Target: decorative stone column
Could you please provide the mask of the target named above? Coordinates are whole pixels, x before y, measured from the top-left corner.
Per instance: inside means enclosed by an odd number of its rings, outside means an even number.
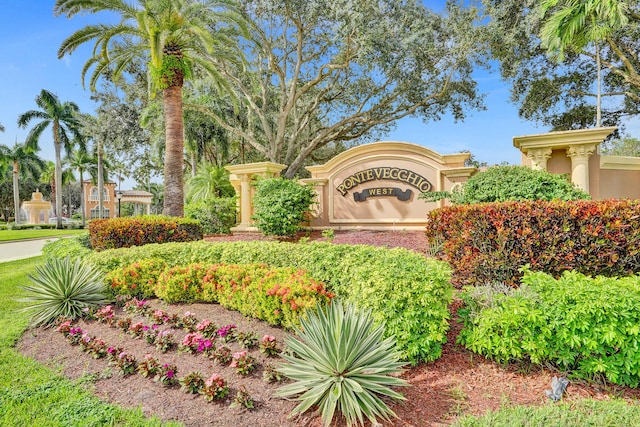
[[[571,179],[574,184],[586,192],[589,192],[589,159],[596,150],[596,144],[585,144],[581,145],[576,145],[566,148],[567,156],[571,158],[571,166],[572,170]]]
[[[546,170],[547,166],[547,161],[551,156],[552,152],[552,148],[532,148],[527,151],[526,154],[529,159],[531,159],[532,164],[531,168],[535,170]]]
[[[595,152],[598,147],[617,127],[599,127],[596,128],[554,132],[514,137],[513,144],[517,148],[531,160],[531,168],[536,169],[542,169],[547,170],[547,161],[551,156],[554,150],[558,151],[564,150],[570,159],[571,181],[584,191],[589,192],[589,168],[590,158]],[[565,158],[563,168],[566,172],[569,168],[568,162]],[[555,164],[562,159],[554,157]]]
[[[238,196],[239,219],[237,226],[231,229],[233,231],[258,231],[252,224],[251,217],[253,213],[253,206],[252,199],[254,191],[251,184],[256,177],[276,177],[280,175],[281,171],[285,169],[286,165],[269,162],[256,163],[240,165],[227,166],[224,168],[230,172],[230,181]]]

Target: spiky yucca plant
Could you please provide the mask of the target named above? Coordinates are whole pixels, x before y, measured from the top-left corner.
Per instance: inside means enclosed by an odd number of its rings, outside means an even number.
[[[106,289],[99,271],[94,269],[78,260],[73,264],[68,257],[63,260],[54,258],[47,260],[43,265],[36,267],[34,276],[28,275],[34,284],[22,287],[28,295],[20,300],[28,304],[23,310],[32,313],[31,326],[50,325],[61,316],[70,319],[74,319],[80,317],[84,308],[99,304],[105,303]]]
[[[395,386],[408,386],[407,382],[390,374],[401,372],[403,363],[398,361],[399,353],[395,351],[395,340],[391,337],[384,339],[384,325],[375,325],[370,311],[360,311],[350,304],[344,306],[335,299],[331,305],[308,312],[306,319],[302,317],[300,327],[295,330],[299,338],[287,337],[285,343],[289,350],[280,354],[288,363],[278,366],[278,371],[294,381],[278,389],[276,395],[283,397],[296,396],[301,402],[290,415],[300,414],[317,405],[322,415],[322,422],[326,427],[330,424],[337,409],[345,418],[348,425],[363,424],[363,415],[373,422],[378,417],[386,419],[396,415],[379,397],[385,396],[404,401],[403,395],[389,388]]]

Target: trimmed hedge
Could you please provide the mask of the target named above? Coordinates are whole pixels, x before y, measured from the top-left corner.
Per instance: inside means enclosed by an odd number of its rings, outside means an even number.
[[[447,207],[430,212],[428,216],[427,236],[431,245],[442,243],[442,256],[453,268],[453,284],[459,286],[500,281],[516,286],[521,275],[520,268],[528,263],[533,271],[543,271],[558,277],[563,271],[574,270],[588,275],[627,276],[640,269],[640,201],[622,200],[601,201],[543,201],[511,202]]]
[[[171,266],[184,265],[192,263],[215,264],[247,264],[264,263],[271,267],[293,267],[307,271],[310,277],[326,284],[329,290],[344,299],[372,311],[376,319],[385,322],[387,335],[395,335],[398,348],[405,360],[412,362],[436,360],[441,354],[441,345],[445,342],[449,316],[448,305],[452,298],[452,288],[449,282],[451,270],[445,263],[429,259],[415,252],[400,248],[390,249],[361,245],[335,245],[323,242],[302,244],[279,242],[231,242],[219,243],[194,242],[188,243],[151,244],[143,247],[109,250],[92,254],[85,259],[106,272],[126,266],[136,261],[149,258],[161,258]]]
[[[69,238],[65,238],[47,242],[43,247],[42,252],[45,258],[54,258],[63,259],[68,257],[74,260],[78,258],[83,258],[89,256],[92,252],[88,246],[88,241],[89,233],[82,233]]]
[[[569,371],[582,378],[593,379],[603,376],[612,383],[638,387],[640,380],[640,277],[636,276],[618,279],[601,277],[590,278],[576,272],[566,272],[557,280],[545,273],[525,271],[521,288],[492,292],[482,287],[469,287],[460,295],[466,304],[458,313],[465,322],[459,336],[459,341],[472,351],[502,362],[517,360],[528,360],[537,364],[552,363],[562,370]]]
[[[139,298],[146,298],[155,296],[154,289],[157,283],[159,277],[167,268],[167,264],[164,260],[155,258],[137,261],[120,269],[116,269],[111,271],[106,275],[105,280],[114,295],[130,295]]]
[[[95,220],[90,222],[89,229],[91,240],[91,246],[96,250],[100,250],[144,245],[152,243],[181,242],[200,240],[203,238],[203,229],[200,223],[195,220],[176,217],[160,216],[145,216],[143,217],[121,218]]]

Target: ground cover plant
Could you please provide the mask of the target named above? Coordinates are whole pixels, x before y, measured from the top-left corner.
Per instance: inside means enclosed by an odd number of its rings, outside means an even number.
[[[61,334],[55,330],[38,328],[24,334],[19,344],[20,350],[45,363],[63,367],[65,374],[95,389],[96,393],[112,402],[117,402],[127,407],[141,407],[145,413],[158,415],[164,419],[179,419],[190,425],[210,425],[213,419],[223,425],[266,425],[273,420],[283,426],[294,425],[317,426],[321,421],[310,412],[301,417],[287,420],[286,416],[295,404],[284,408],[281,401],[261,392],[268,383],[263,378],[274,378],[273,369],[268,365],[277,363],[273,356],[247,378],[233,371],[221,376],[226,380],[258,381],[260,386],[257,392],[247,385],[248,398],[241,391],[241,387],[227,384],[231,389],[222,407],[214,399],[209,407],[204,398],[182,392],[179,385],[168,387],[147,379],[141,374],[121,376],[115,366],[110,366],[106,358],[96,359],[76,346],[71,346]],[[442,358],[410,368],[401,376],[412,385],[399,390],[408,399],[401,404],[390,403],[390,408],[401,418],[389,425],[441,426],[453,423],[460,415],[483,414],[489,409],[499,414],[511,414],[517,410],[536,421],[557,410],[545,395],[553,376],[564,374],[521,363],[500,365],[473,354],[455,342],[460,325],[452,321],[447,341],[442,348]],[[595,425],[616,425],[622,408],[618,402],[598,402],[596,407],[599,413],[592,413],[592,406],[579,404],[584,398],[607,399],[611,396],[620,396],[633,405],[638,396],[638,390],[608,384],[604,386],[571,381],[564,397],[566,404],[558,410],[568,419],[567,411],[576,411],[572,416],[584,421],[583,426],[593,420]],[[158,363],[173,363],[163,357],[176,357],[179,378],[195,371],[209,377],[211,366],[218,367],[218,362],[198,354],[180,352],[175,348],[163,354],[143,336],[136,338],[105,322],[92,321],[90,334],[106,342],[119,339],[127,354],[135,354],[137,362],[144,362],[146,353],[153,352]],[[126,316],[132,318],[132,324],[142,321],[144,325],[152,325],[153,314],[158,308],[172,317],[177,311],[181,320],[195,330],[198,323],[191,320],[215,319],[218,327],[234,323],[240,331],[252,330],[257,333],[259,342],[267,335],[276,337],[276,343],[282,343],[282,331],[274,328],[270,334],[258,328],[268,327],[260,322],[246,328],[244,322],[253,322],[233,313],[211,304],[155,306],[139,319],[127,310]],[[378,244],[389,246],[405,245],[415,249],[425,248],[424,234],[409,232],[388,233],[336,231],[333,241],[342,244],[352,242]],[[254,408],[250,410],[243,406],[228,408],[232,401],[249,403],[252,399]],[[282,410],[276,414],[263,415],[266,407],[270,411],[279,406]],[[251,238],[255,236],[218,237],[212,240]],[[450,307],[454,314],[461,303],[457,301]],[[251,355],[261,356],[260,344]],[[230,361],[234,352],[245,351],[239,346],[232,350]],[[310,238],[324,239],[319,232]],[[129,351],[138,346],[142,349],[137,353]],[[119,317],[125,314],[113,308]],[[176,337],[176,343],[183,339],[181,335]],[[158,328],[168,328],[169,324],[164,324]],[[627,413],[633,414],[634,406]],[[158,313],[158,319],[166,317]]]

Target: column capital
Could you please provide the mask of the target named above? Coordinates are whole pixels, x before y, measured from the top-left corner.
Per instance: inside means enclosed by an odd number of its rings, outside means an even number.
[[[592,155],[593,155],[596,150],[597,144],[581,144],[579,145],[572,145],[566,149],[567,155],[569,157],[573,160],[575,158],[583,158],[588,159]]]
[[[537,170],[546,170],[547,164],[547,160],[551,157],[552,153],[552,149],[548,147],[541,148],[532,148],[528,149],[526,153],[527,157],[531,160],[532,164],[532,169]]]

